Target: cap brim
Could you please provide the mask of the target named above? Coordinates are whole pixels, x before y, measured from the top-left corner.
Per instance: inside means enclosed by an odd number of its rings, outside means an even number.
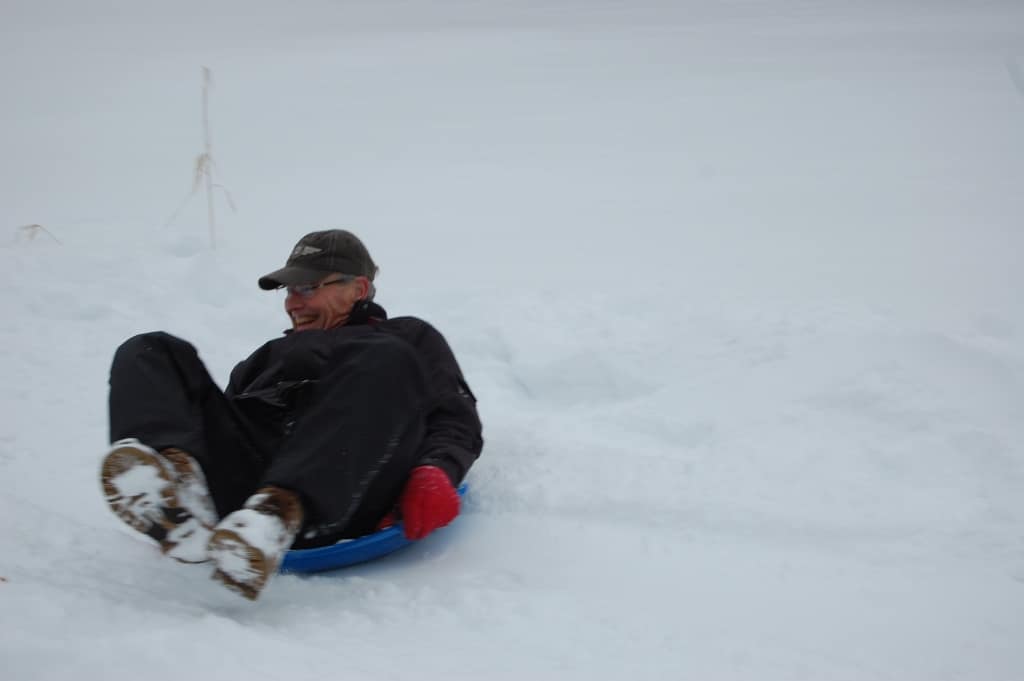
[[[263,276],[257,281],[261,289],[270,290],[286,286],[315,283],[332,272],[330,272],[294,266],[287,266]]]

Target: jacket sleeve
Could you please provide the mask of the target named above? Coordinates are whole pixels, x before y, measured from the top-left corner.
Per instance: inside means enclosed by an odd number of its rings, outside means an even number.
[[[417,344],[424,361],[432,396],[426,416],[426,434],[418,454],[419,465],[436,465],[446,472],[454,485],[460,484],[470,467],[479,456],[483,447],[482,428],[476,406],[476,399],[465,380],[458,364],[447,342],[437,330],[425,323]]]

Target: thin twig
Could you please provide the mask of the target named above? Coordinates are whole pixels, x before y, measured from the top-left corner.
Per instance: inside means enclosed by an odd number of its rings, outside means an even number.
[[[41,232],[46,234],[58,244],[63,245],[61,241],[42,225],[33,223],[35,224],[25,225],[19,228],[22,231],[26,234],[29,240],[34,240],[37,235]]]
[[[224,185],[220,184],[213,184],[212,187],[222,191],[227,202],[233,213],[237,211],[236,205],[230,192]]]

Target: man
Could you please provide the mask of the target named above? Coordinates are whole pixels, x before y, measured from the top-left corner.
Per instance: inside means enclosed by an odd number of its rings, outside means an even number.
[[[459,514],[458,485],[482,449],[481,427],[474,398],[444,337],[426,322],[412,317],[391,318],[373,301],[377,268],[361,240],[346,230],[307,233],[295,246],[284,267],[258,279],[261,289],[286,289],[285,308],[293,327],[281,338],[269,341],[233,369],[225,391],[219,390],[190,343],[159,331],[130,338],[116,352],[110,374],[110,433],[113,444],[101,467],[102,486],[111,509],[130,526],[158,541],[164,553],[184,562],[214,562],[214,578],[250,599],[256,599],[288,549],[321,546],[369,533],[401,517],[407,538],[421,539]]]

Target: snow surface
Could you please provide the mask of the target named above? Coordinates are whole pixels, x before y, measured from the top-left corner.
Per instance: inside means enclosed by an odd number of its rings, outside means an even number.
[[[848,679],[1024,679],[1024,232],[1024,97],[1010,76],[1024,67],[1024,4],[1014,1],[639,0],[172,2],[9,0],[0,7],[0,286],[3,389],[0,393],[0,674],[6,679]],[[285,326],[281,297],[255,287],[304,232],[334,225],[359,232],[380,264],[379,299],[393,314],[419,314],[446,333],[479,399],[487,439],[462,516],[452,527],[387,560],[320,577],[278,576],[254,604],[208,580],[209,566],[178,565],[130,533],[104,506],[96,470],[106,444],[106,375],[114,348],[130,334],[161,328],[191,340],[222,384],[234,363]],[[217,170],[238,211],[217,196],[217,249],[209,249],[202,193],[186,203],[201,142],[200,87],[203,64],[213,70],[210,113]]]

